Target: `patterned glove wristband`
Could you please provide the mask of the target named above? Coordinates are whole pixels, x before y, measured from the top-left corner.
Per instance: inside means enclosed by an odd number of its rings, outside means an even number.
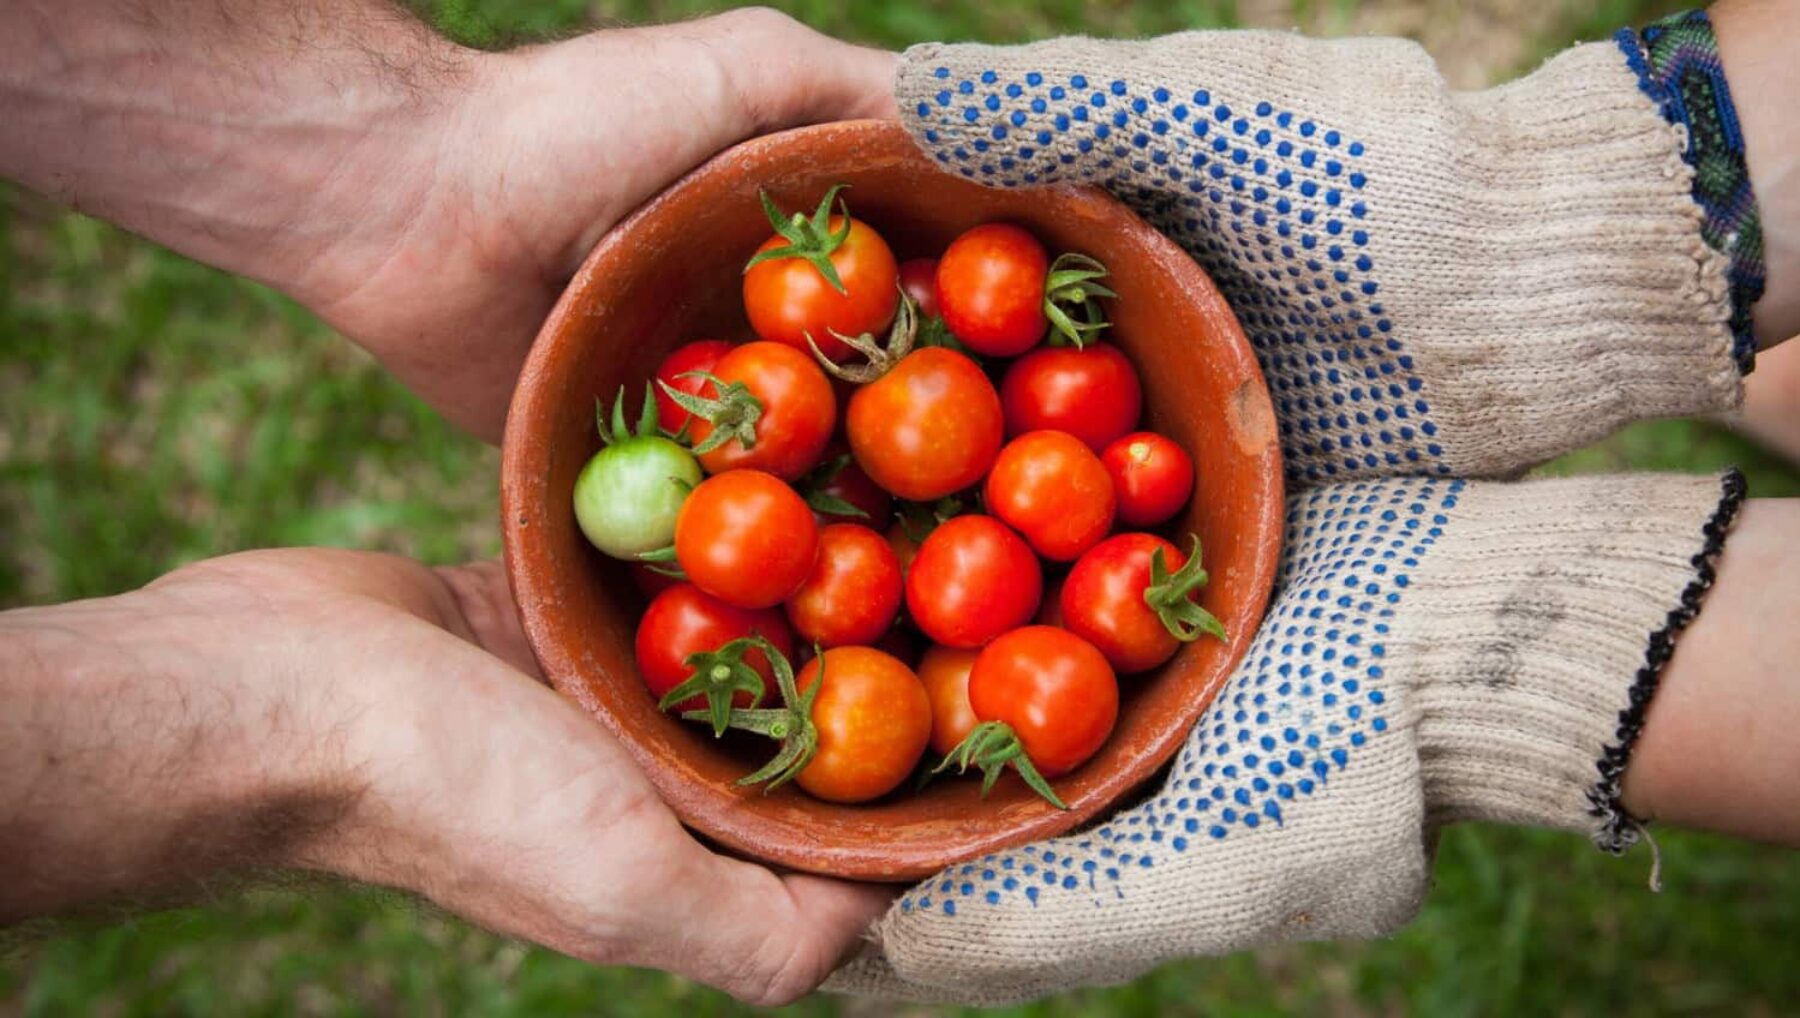
[[[1765,278],[1761,225],[1745,157],[1744,140],[1710,20],[1704,11],[1690,11],[1657,21],[1639,31],[1620,29],[1614,37],[1638,77],[1639,84],[1670,123],[1686,131],[1685,161],[1694,169],[1693,196],[1704,212],[1702,235],[1710,246],[1728,258],[1734,357],[1741,372],[1751,371],[1756,347],[1751,328],[1751,308],[1764,292]]]

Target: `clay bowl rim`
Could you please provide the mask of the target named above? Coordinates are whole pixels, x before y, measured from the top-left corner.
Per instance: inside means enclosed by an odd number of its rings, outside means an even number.
[[[1263,375],[1237,318],[1211,279],[1184,251],[1099,187],[1063,184],[1036,189],[1048,197],[1086,207],[1178,277],[1216,327],[1213,341],[1229,347],[1229,362],[1252,381],[1238,417],[1259,422],[1267,437],[1264,449],[1244,455],[1261,459],[1254,497],[1244,519],[1251,570],[1234,582],[1254,585],[1237,631],[1196,695],[1176,717],[1161,720],[1146,745],[1061,811],[1049,807],[975,830],[964,824],[942,849],[895,854],[889,847],[828,845],[814,832],[795,832],[744,809],[727,793],[705,794],[640,739],[578,675],[580,667],[558,642],[555,604],[540,604],[532,592],[551,587],[561,565],[528,530],[540,466],[550,459],[551,440],[536,437],[554,418],[547,380],[554,347],[580,332],[576,319],[590,312],[582,296],[593,291],[613,259],[630,257],[636,235],[679,195],[740,163],[778,157],[781,149],[844,134],[890,148],[897,139],[925,173],[942,174],[919,154],[902,128],[890,121],[867,120],[797,128],[746,141],[702,164],[614,226],[585,258],[540,329],[515,387],[502,445],[502,524],[505,566],[528,643],[552,687],[601,722],[620,742],[684,824],[729,851],[787,868],[855,879],[908,881],[1000,849],[1069,832],[1115,806],[1169,762],[1249,648],[1272,591],[1282,534],[1284,494],[1280,449],[1273,435],[1273,409]],[[640,685],[634,674],[604,678],[608,684]]]

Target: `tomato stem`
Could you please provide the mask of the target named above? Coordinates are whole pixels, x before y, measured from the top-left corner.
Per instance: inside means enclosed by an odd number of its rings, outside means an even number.
[[[810,763],[818,748],[818,732],[811,715],[812,705],[823,683],[825,665],[822,650],[815,647],[820,669],[817,679],[804,694],[798,692],[792,667],[786,656],[761,636],[750,636],[732,643],[748,643],[764,653],[771,665],[784,706],[776,708],[729,708],[724,727],[764,735],[781,743],[776,756],[760,769],[738,780],[739,786],[767,782],[763,792],[771,791],[797,776]],[[683,711],[684,719],[713,722],[716,733],[722,733],[714,710]],[[676,697],[672,690],[664,700]]]
[[[752,707],[760,706],[766,690],[762,676],[744,660],[751,649],[763,649],[750,637],[730,641],[714,651],[701,651],[689,655],[683,662],[690,670],[690,677],[670,690],[658,703],[658,710],[666,710],[695,696],[703,696],[707,704],[707,710],[692,712],[703,714],[712,727],[716,738],[722,736],[727,729],[737,691],[750,693]]]
[[[807,334],[808,343],[822,368],[834,377],[856,384],[866,384],[879,378],[890,370],[913,350],[918,332],[918,314],[916,304],[902,290],[897,306],[896,315],[885,346],[866,333],[853,337],[830,330],[831,336],[868,358],[868,364],[853,366],[839,365],[824,355],[811,335]]]
[[[1151,556],[1151,579],[1143,594],[1144,601],[1157,615],[1169,633],[1181,642],[1191,642],[1208,633],[1222,640],[1228,639],[1221,621],[1194,601],[1192,595],[1207,584],[1209,578],[1201,563],[1201,544],[1197,535],[1191,535],[1191,553],[1181,567],[1172,574],[1168,571],[1163,547],[1158,546]]]
[[[664,434],[660,426],[659,414],[651,384],[647,381],[645,387],[645,402],[641,411],[635,433],[627,424],[624,406],[625,387],[621,386],[615,397],[609,422],[604,402],[596,396],[596,427],[603,444],[609,447],[635,437],[656,436]]]
[[[965,739],[949,752],[930,773],[937,774],[956,764],[958,773],[964,773],[973,765],[984,773],[981,796],[985,799],[1008,765],[1012,766],[1031,789],[1059,809],[1069,809],[1030,760],[1014,730],[1004,722],[988,721],[976,725]]]
[[[839,192],[847,188],[846,184],[837,184],[828,190],[810,220],[798,211],[789,216],[781,212],[765,190],[759,191],[761,202],[773,230],[789,243],[758,252],[745,265],[745,273],[762,262],[784,258],[800,258],[809,262],[839,294],[848,294],[829,256],[841,246],[851,232],[851,220],[846,204],[839,202],[842,218],[840,229],[833,231],[830,226],[831,207]]]
[[[736,439],[746,451],[754,449],[757,439],[757,425],[764,411],[764,405],[741,380],[726,382],[707,371],[682,372],[680,378],[698,377],[711,384],[718,395],[711,397],[683,392],[659,380],[662,389],[675,403],[690,414],[690,420],[696,417],[707,421],[713,429],[703,441],[693,447],[692,451],[697,455],[708,453]]]
[[[1046,278],[1043,311],[1053,327],[1052,345],[1072,344],[1079,350],[1098,333],[1110,326],[1098,302],[1098,298],[1117,298],[1117,293],[1098,281],[1109,275],[1109,271],[1101,262],[1087,255],[1072,252],[1059,255],[1052,263]],[[1080,312],[1082,320],[1077,321],[1068,309]]]

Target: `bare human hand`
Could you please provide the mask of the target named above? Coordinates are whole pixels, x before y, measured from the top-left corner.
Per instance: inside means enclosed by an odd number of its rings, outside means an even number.
[[[106,901],[180,895],[224,873],[286,868],[317,870],[414,891],[480,924],[593,962],[670,969],[762,1005],[787,1002],[813,989],[888,903],[886,889],[772,871],[709,851],[687,833],[605,729],[537,682],[501,570],[494,563],[434,570],[394,556],[317,549],[249,553],[203,562],[121,597],[0,613],[0,806],[8,817],[0,841],[12,875],[0,887],[0,923]]]
[[[0,175],[214,265],[264,281],[294,296],[366,348],[449,419],[489,441],[498,438],[523,355],[561,288],[593,243],[634,208],[716,152],[756,134],[819,121],[893,114],[894,55],[838,42],[768,9],[750,9],[672,25],[611,30],[503,53],[475,52],[448,43],[386,2],[342,0],[293,5],[262,0],[167,6],[144,19],[107,0],[19,1],[0,10]]]

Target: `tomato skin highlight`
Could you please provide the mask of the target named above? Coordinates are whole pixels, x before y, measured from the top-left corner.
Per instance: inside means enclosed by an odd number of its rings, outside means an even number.
[[[808,579],[784,604],[788,620],[802,640],[828,647],[875,643],[890,629],[903,597],[903,586],[900,563],[883,536],[870,528],[855,524],[832,524],[819,531],[817,558]]]
[[[818,730],[818,748],[810,763],[793,779],[800,787],[817,798],[840,803],[865,802],[887,794],[910,777],[931,735],[931,706],[923,686],[912,669],[887,653],[868,647],[839,647],[825,650],[796,676],[796,686],[802,693],[825,676],[810,715]]]
[[[856,461],[874,482],[900,499],[929,502],[974,485],[986,474],[1002,446],[1004,425],[998,394],[980,368],[964,354],[942,348],[928,348],[912,351],[884,376],[857,389],[846,412],[846,434]]]
[[[762,405],[762,414],[755,427],[756,441],[749,450],[736,437],[697,457],[710,475],[733,469],[759,469],[785,480],[795,480],[816,465],[832,436],[837,420],[836,396],[828,376],[808,354],[777,343],[755,341],[735,348],[717,361],[712,373],[725,383],[742,382]],[[691,418],[691,437],[696,447],[713,433],[713,426],[702,417]],[[702,396],[717,397],[716,387],[707,382]]]
[[[696,487],[683,506],[675,530],[676,559],[689,580],[706,592],[742,608],[774,607],[798,590],[810,574],[816,554],[817,530],[810,508],[789,486],[769,473],[753,470],[733,470],[712,476]]]
[[[968,699],[968,678],[979,651],[933,645],[925,653],[918,664],[917,673],[924,686],[931,705],[932,721],[930,749],[940,756],[950,753],[966,738],[978,722]]]
[[[1028,232],[1007,223],[989,223],[972,228],[955,239],[937,261],[936,288],[941,315],[952,333],[975,353],[997,357],[1019,356],[1042,340],[1050,325],[1043,308],[1050,261],[1042,244]]]
[[[1083,348],[1051,346],[1032,351],[1009,366],[1002,378],[1000,389],[1008,437],[1036,430],[1060,430],[1076,436],[1097,453],[1137,426],[1142,412],[1142,384],[1134,367],[1116,345],[1092,342]]]
[[[744,306],[754,332],[762,339],[786,345],[811,356],[808,334],[828,358],[840,362],[854,356],[855,351],[830,335],[834,332],[854,337],[866,333],[880,337],[892,322],[899,298],[897,263],[888,245],[873,228],[852,216],[849,236],[828,256],[846,291],[839,294],[811,263],[800,257],[775,258],[750,267],[743,277]],[[758,248],[758,253],[787,245],[788,241],[774,234]],[[841,229],[843,216],[831,216],[830,230]]]
[[[683,345],[668,355],[657,368],[654,377],[658,384],[653,386],[661,426],[670,434],[677,434],[690,417],[689,411],[679,406],[663,389],[664,385],[692,395],[700,395],[707,384],[704,378],[696,376],[682,377],[691,372],[711,372],[719,360],[733,349],[733,344],[723,340],[698,340]]]
[[[963,648],[978,647],[1030,619],[1037,610],[1042,592],[1042,572],[1037,558],[1025,541],[1001,522],[987,515],[958,516],[939,525],[923,542],[906,573],[906,602],[909,619],[928,637],[941,645]]]
[[[926,318],[941,315],[936,288],[937,259],[928,258],[913,258],[900,263],[898,270],[899,284],[904,293],[915,302],[921,317]]]
[[[1146,533],[1126,533],[1111,537],[1086,553],[1070,571],[1060,597],[1063,627],[1094,644],[1118,672],[1128,674],[1154,669],[1174,655],[1181,645],[1145,601],[1143,595],[1151,580],[1151,560],[1156,550],[1162,550],[1166,567],[1174,573],[1188,558],[1177,546],[1162,538]]]
[[[1047,626],[1028,626],[1008,632],[987,645],[978,655],[968,678],[968,694],[972,710],[979,721],[1002,721],[1013,729],[1031,762],[1046,779],[1064,775],[1084,763],[1103,745],[1117,720],[1118,686],[1112,669],[1100,651],[1072,632]]]
[[[639,671],[652,698],[658,700],[690,676],[684,660],[693,653],[715,651],[732,640],[752,635],[762,635],[786,657],[792,654],[793,642],[788,623],[777,609],[743,609],[708,595],[692,584],[678,582],[653,599],[639,623],[635,639],[635,655]],[[776,695],[773,669],[762,650],[750,650],[743,659],[765,680],[765,700]],[[705,696],[696,695],[675,706],[675,711],[705,709]],[[748,693],[740,690],[733,698],[733,706],[748,707],[752,701]]]
[[[1035,431],[1015,438],[1002,449],[986,481],[985,498],[988,510],[1022,534],[1038,554],[1053,561],[1071,561],[1104,538],[1112,526],[1115,505],[1111,479],[1098,457],[1076,437],[1059,431]]]
[[[1124,525],[1134,527],[1156,526],[1173,517],[1187,502],[1193,490],[1195,474],[1192,459],[1182,447],[1169,438],[1150,432],[1134,432],[1111,443],[1102,454],[1102,461],[1113,481],[1118,502],[1118,517]]]

